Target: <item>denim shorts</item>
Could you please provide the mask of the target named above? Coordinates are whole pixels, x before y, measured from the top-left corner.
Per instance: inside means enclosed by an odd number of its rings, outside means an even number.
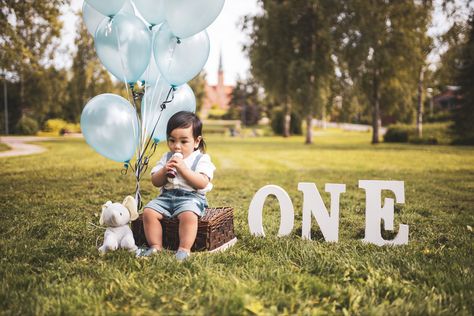
[[[191,211],[200,217],[204,215],[205,210],[208,206],[205,196],[198,193],[179,189],[173,189],[171,190],[165,190],[158,196],[147,204],[146,203],[145,208],[150,208],[158,212],[167,217],[175,217],[185,211]]]

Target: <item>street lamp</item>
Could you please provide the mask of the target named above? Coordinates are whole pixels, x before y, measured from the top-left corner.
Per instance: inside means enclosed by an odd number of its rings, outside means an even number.
[[[7,135],[9,134],[8,121],[8,106],[7,91],[6,76],[5,74],[1,74],[4,84],[4,104],[5,122],[5,134]]]

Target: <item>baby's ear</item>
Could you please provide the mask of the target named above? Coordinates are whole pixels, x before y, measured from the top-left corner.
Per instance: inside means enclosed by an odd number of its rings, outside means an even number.
[[[136,200],[131,196],[127,196],[124,200],[122,204],[129,210],[130,216],[130,220],[133,221],[137,219],[138,218],[137,205]]]
[[[102,225],[104,224],[104,210],[108,208],[112,203],[111,201],[107,201],[102,207],[102,210],[101,215],[99,220],[99,224]]]
[[[195,140],[195,144],[194,149],[195,150],[199,149],[199,144],[200,144],[202,140],[202,136],[198,136]]]

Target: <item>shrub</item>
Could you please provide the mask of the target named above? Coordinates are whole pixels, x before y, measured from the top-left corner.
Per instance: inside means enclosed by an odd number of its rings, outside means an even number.
[[[401,125],[390,125],[387,129],[387,130],[383,137],[385,143],[386,142],[408,142],[409,136],[409,131],[410,127],[409,126]]]
[[[416,144],[450,144],[452,137],[449,128],[450,122],[446,122],[444,123],[437,123],[423,124],[423,133],[421,138],[417,136],[416,125],[408,125],[398,124],[389,126],[384,136],[384,142],[408,142]]]
[[[447,122],[452,120],[453,116],[451,112],[449,111],[440,111],[442,112],[438,112],[432,115],[428,115],[422,119],[428,123],[439,122]]]
[[[43,131],[52,133],[59,134],[62,129],[66,128],[66,127],[68,123],[65,121],[61,119],[50,119],[46,121],[44,125]]]
[[[32,118],[26,116],[22,116],[20,120],[16,123],[15,129],[16,133],[23,135],[34,135],[38,132],[39,128],[39,123],[38,125],[37,121]]]
[[[275,109],[272,114],[271,125],[273,132],[277,135],[283,135],[284,125],[284,118],[285,116],[283,110],[279,109]],[[302,122],[300,116],[293,112],[291,113],[290,130],[290,134],[295,135],[301,135],[302,133]]]
[[[438,140],[436,137],[432,136],[423,137],[413,136],[415,137],[410,137],[409,141],[410,143],[419,144],[435,145],[438,144]]]
[[[80,126],[79,124],[69,123],[61,119],[50,119],[45,122],[43,130],[46,132],[51,133],[57,135],[63,135],[67,133],[76,133],[82,131],[80,130]]]
[[[208,119],[212,119],[217,120],[223,119],[224,115],[226,114],[226,110],[220,109],[211,109],[208,114]]]

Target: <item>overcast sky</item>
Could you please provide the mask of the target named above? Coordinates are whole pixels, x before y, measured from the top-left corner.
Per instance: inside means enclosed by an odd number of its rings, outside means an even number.
[[[204,68],[207,74],[207,79],[210,84],[215,84],[217,80],[217,73],[219,58],[219,52],[222,51],[223,65],[225,76],[225,82],[228,84],[234,84],[238,76],[245,78],[249,71],[249,62],[242,50],[242,44],[247,40],[246,35],[242,33],[239,27],[239,22],[244,15],[255,14],[259,12],[257,0],[226,0],[223,10],[211,26],[207,28],[211,43],[211,48],[209,58]],[[70,67],[72,63],[71,55],[67,53],[74,50],[75,27],[77,19],[73,12],[81,11],[83,0],[72,0],[70,5],[63,6],[63,18],[64,24],[61,45],[56,63],[60,67]],[[442,13],[439,5],[441,0],[435,0],[437,7],[434,14],[433,25],[430,29],[429,35],[438,35],[443,33],[451,26]],[[430,62],[435,63],[438,59],[438,54],[444,50],[441,49],[430,56]],[[456,2],[461,2],[466,3],[465,0],[456,0]]]

